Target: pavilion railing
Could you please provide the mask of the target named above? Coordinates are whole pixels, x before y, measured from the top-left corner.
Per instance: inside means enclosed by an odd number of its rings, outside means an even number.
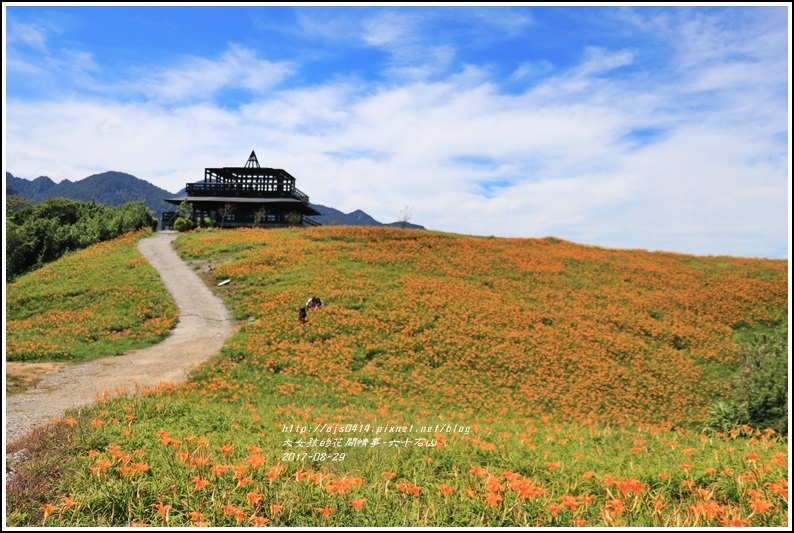
[[[286,197],[293,197],[307,204],[309,203],[309,198],[306,194],[294,187],[288,190],[260,190],[251,184],[245,183],[194,183],[186,185],[186,190],[188,196],[199,196],[246,197],[263,198]]]

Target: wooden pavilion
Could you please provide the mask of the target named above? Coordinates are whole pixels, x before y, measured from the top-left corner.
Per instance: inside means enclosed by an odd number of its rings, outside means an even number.
[[[216,227],[245,227],[262,226],[273,227],[296,226],[316,226],[321,224],[306,217],[322,215],[309,205],[309,197],[295,187],[296,179],[283,169],[261,168],[253,150],[244,167],[206,168],[203,182],[187,183],[184,196],[164,199],[165,201],[178,206],[185,200],[192,205],[192,219],[195,228],[201,220],[209,218]],[[177,212],[164,212],[162,220],[162,229],[172,229]]]

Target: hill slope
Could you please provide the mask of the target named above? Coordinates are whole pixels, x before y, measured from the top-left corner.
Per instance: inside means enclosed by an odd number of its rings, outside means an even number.
[[[553,239],[491,239],[380,227],[326,227],[308,229],[200,231],[180,235],[176,242],[181,256],[198,261],[210,287],[223,297],[241,324],[218,358],[199,367],[185,384],[167,384],[132,395],[106,393],[96,402],[25,445],[37,462],[20,470],[6,493],[12,525],[128,526],[250,525],[301,526],[584,526],[653,527],[780,526],[788,522],[787,439],[749,427],[704,436],[678,425],[700,425],[708,401],[723,394],[728,378],[737,371],[735,331],[787,319],[787,261],[708,257],[593,248]],[[26,279],[26,290],[12,301],[40,316],[44,308],[85,295],[49,296],[61,267],[77,277],[81,272],[60,261]],[[37,357],[47,349],[52,323],[71,320],[75,327],[58,326],[91,342],[80,327],[93,310],[90,300],[78,313],[59,312],[57,320],[42,321],[41,337],[19,346]],[[314,293],[326,301],[324,309],[310,310],[308,324],[298,323],[297,310]],[[44,470],[61,481],[47,494],[30,493]],[[135,305],[122,305],[134,322],[148,319]],[[113,277],[113,269],[95,249],[97,268]],[[13,327],[34,329],[30,319],[20,319]],[[120,335],[118,320],[103,320]]]
[[[601,249],[552,239],[490,239],[369,227],[326,227],[304,232],[245,232],[188,235],[178,241],[185,256],[221,260],[220,250],[246,250],[215,269],[214,279],[233,279],[226,291],[238,317],[252,317],[260,326],[247,328],[240,355],[248,361],[298,375],[328,378],[330,388],[343,397],[356,390],[399,401],[404,397],[419,398],[426,408],[461,405],[484,412],[512,412],[527,415],[545,412],[569,419],[671,424],[702,419],[712,400],[726,393],[726,376],[735,371],[738,360],[732,331],[749,325],[784,320],[787,310],[787,262]],[[291,312],[314,293],[330,303],[307,331],[290,327],[294,319]],[[272,349],[287,340],[284,349]]]
[[[293,231],[244,230],[197,232],[183,235],[176,243],[183,256],[215,265],[209,284],[231,279],[223,291],[236,317],[249,322],[232,351],[258,368],[275,368],[282,375],[324,380],[323,391],[340,402],[354,394],[401,404],[407,394],[428,409],[465,406],[472,413],[514,413],[520,416],[543,413],[566,419],[670,425],[701,420],[714,399],[723,398],[740,361],[733,332],[787,320],[787,261],[723,257],[705,257],[590,247],[553,239],[492,239],[382,227],[329,226]],[[295,328],[295,310],[316,294],[329,304],[305,329]],[[18,359],[34,360],[47,354],[34,342],[30,353],[20,352]]]

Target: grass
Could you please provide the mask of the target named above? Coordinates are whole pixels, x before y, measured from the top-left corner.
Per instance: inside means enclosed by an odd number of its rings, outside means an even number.
[[[8,524],[60,526],[621,526],[779,526],[787,524],[788,442],[771,432],[749,427],[707,436],[696,432],[712,401],[727,393],[721,381],[737,364],[733,324],[773,324],[787,315],[787,262],[587,248],[557,239],[489,239],[393,228],[324,227],[307,230],[247,230],[203,231],[182,235],[175,244],[184,257],[214,264],[206,280],[244,323],[219,356],[198,368],[186,384],[157,387],[133,396],[120,391],[52,426],[70,434],[61,444],[67,468],[59,484],[9,506]],[[326,309],[310,312],[308,325],[299,325],[296,310],[314,293],[326,301]]]
[[[28,387],[36,383],[31,383],[21,377],[17,376],[7,375],[6,378],[6,395],[15,394],[26,391]]]

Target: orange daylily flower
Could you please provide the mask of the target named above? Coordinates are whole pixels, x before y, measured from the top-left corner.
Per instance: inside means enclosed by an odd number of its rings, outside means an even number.
[[[446,497],[450,495],[455,489],[452,487],[446,485],[442,485],[438,487],[438,490]]]
[[[41,507],[43,511],[44,515],[44,520],[46,520],[53,512],[57,510],[57,507],[51,504],[43,504]]]

